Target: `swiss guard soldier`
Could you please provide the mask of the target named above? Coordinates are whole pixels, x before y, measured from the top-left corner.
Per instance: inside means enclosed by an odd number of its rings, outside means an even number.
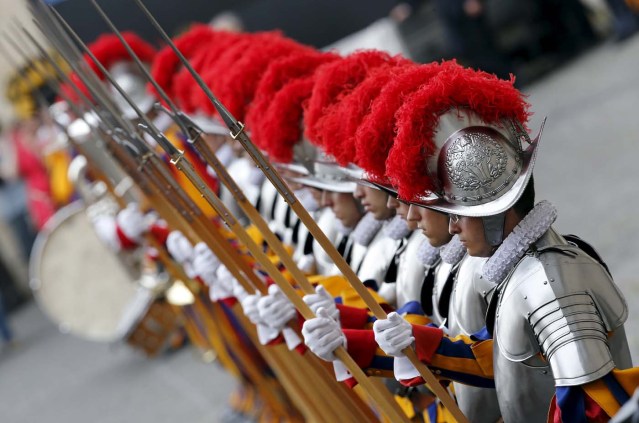
[[[556,209],[545,200],[535,205],[532,175],[539,139],[531,140],[525,129],[528,118],[528,105],[512,83],[483,73],[459,67],[441,73],[409,97],[397,113],[397,137],[387,160],[388,174],[397,186],[401,197],[450,215],[450,232],[457,234],[471,256],[488,258],[475,274],[472,283],[482,296],[491,297],[486,318],[486,327],[471,336],[448,337],[440,328],[411,325],[395,313],[375,323],[376,341],[385,352],[396,357],[396,369],[405,359],[400,350],[414,343],[418,357],[441,377],[479,386],[495,386],[502,415],[506,422],[539,421],[603,421],[615,413],[639,383],[635,369],[625,370],[632,366],[623,326],[628,314],[626,302],[603,264],[557,234],[551,226],[556,217]],[[408,384],[422,381],[415,372],[404,372],[398,377]]]
[[[366,175],[360,180],[391,194],[390,204],[397,203],[398,212],[413,225],[419,225],[421,231],[415,231],[410,237],[405,250],[400,254],[395,284],[382,285],[391,288],[379,292],[383,297],[392,298],[391,305],[398,308],[397,312],[401,314],[410,313],[412,321],[419,321],[415,314],[425,314],[437,326],[445,326],[456,335],[462,333],[451,316],[449,301],[454,290],[453,281],[466,250],[456,237],[451,241],[452,236],[448,231],[448,215],[414,205],[409,211],[408,205],[395,199],[396,191],[384,175],[386,157],[392,145],[395,120],[392,107],[399,108],[403,97],[418,88],[447,67],[457,66],[453,61],[441,64],[388,68],[368,78],[341,101],[342,105],[335,113],[341,116],[345,122],[361,122],[355,133],[355,149],[358,153],[354,161],[366,169]],[[336,340],[345,339],[347,348],[363,368],[378,373],[392,369],[393,363],[380,357],[374,348],[365,348],[374,344],[374,333],[353,322],[366,322],[368,317],[366,309],[338,305],[339,314],[328,301],[320,301],[322,295],[306,295],[304,299],[315,312],[320,306],[326,308],[329,315],[340,316],[339,325],[322,318],[308,320],[305,332],[307,345],[322,358],[329,359],[332,355],[324,353],[331,349],[329,338]],[[494,390],[456,386],[456,391],[465,391],[461,405],[463,412],[473,421],[495,422],[500,416],[495,397],[493,401],[495,413],[487,412],[487,396],[494,395]],[[437,403],[432,403],[427,412],[430,421],[440,421],[444,414]],[[374,86],[384,86],[379,92],[375,97]],[[361,104],[371,104],[370,110],[362,110]],[[481,323],[480,328],[485,325],[482,313],[477,320]],[[412,391],[405,392],[413,398],[419,397]],[[349,150],[348,138],[341,143]],[[345,158],[344,151],[335,154]],[[354,119],[354,114],[365,115]],[[480,305],[475,305],[473,309],[481,309]],[[421,406],[414,411],[422,411]]]

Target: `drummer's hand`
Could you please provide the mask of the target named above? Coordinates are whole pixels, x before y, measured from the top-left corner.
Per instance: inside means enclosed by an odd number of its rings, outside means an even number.
[[[260,316],[263,322],[279,332],[284,328],[289,321],[296,317],[296,311],[293,305],[285,296],[276,285],[271,285],[268,290],[268,294],[260,299],[257,304]]]
[[[120,230],[129,240],[138,244],[142,241],[143,234],[148,230],[149,224],[135,202],[131,202],[116,215],[116,222],[117,226]]]
[[[373,328],[375,335],[375,339],[381,349],[388,355],[396,357],[403,357],[404,355],[401,351],[412,344],[415,340],[412,331],[412,326],[401,316],[395,312],[388,313],[388,318],[375,321]]]
[[[193,251],[192,267],[195,275],[201,278],[203,282],[210,286],[216,281],[216,272],[220,264],[219,260],[207,245],[203,242],[199,242],[195,247]]]

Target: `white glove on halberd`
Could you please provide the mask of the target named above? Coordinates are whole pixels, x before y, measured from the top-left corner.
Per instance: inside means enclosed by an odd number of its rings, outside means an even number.
[[[281,331],[286,325],[286,324],[296,316],[296,311],[293,305],[285,296],[276,285],[271,285],[268,290],[268,295],[261,298],[258,302],[258,308],[262,321],[274,329]]]
[[[149,229],[149,222],[145,220],[144,216],[135,202],[131,202],[123,209],[119,211],[116,217],[116,221],[117,225],[125,236],[130,240],[139,244],[141,242],[143,234]]]
[[[209,286],[209,293],[212,301],[216,301],[231,297],[236,297],[241,302],[243,298],[247,294],[225,265],[219,263],[215,276],[215,282]]]
[[[316,293],[314,294],[308,294],[303,297],[303,301],[308,305],[312,312],[316,315],[319,308],[324,308],[325,310],[334,320],[339,321],[339,311],[336,306],[334,299],[322,285],[318,285],[315,289]]]
[[[333,361],[337,359],[333,352],[338,347],[346,345],[346,338],[339,325],[333,318],[328,311],[320,307],[317,312],[315,318],[307,320],[303,323],[302,333],[305,343],[314,354],[326,361]]]
[[[258,340],[262,345],[266,345],[271,341],[278,337],[280,331],[264,323],[264,322],[260,315],[258,308],[258,302],[263,298],[257,290],[255,294],[245,294],[241,300],[242,309],[244,313],[251,322],[256,325]]]
[[[180,264],[189,278],[193,278],[197,276],[193,269],[192,263],[194,252],[193,247],[188,239],[179,230],[174,230],[169,233],[166,243],[166,248],[173,259]]]
[[[401,316],[395,312],[390,312],[387,319],[375,321],[373,328],[376,341],[381,349],[388,355],[396,357],[403,357],[404,355],[401,351],[412,344],[415,340],[412,331],[412,326]]]
[[[167,238],[166,245],[168,251],[174,260],[180,264],[189,263],[192,261],[194,252],[193,247],[188,239],[178,229],[170,232]]]
[[[244,296],[241,300],[241,304],[243,311],[246,316],[253,324],[257,325],[262,323],[257,305],[258,302],[261,296],[258,290],[255,294],[248,294]]]
[[[211,286],[217,281],[216,272],[220,264],[220,262],[217,257],[205,243],[201,242],[194,247],[192,265],[194,274],[202,279],[207,286]]]

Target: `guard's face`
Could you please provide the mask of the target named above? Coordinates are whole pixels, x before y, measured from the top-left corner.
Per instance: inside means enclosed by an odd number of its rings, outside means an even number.
[[[394,210],[387,207],[388,194],[378,189],[367,186],[358,185],[354,193],[355,198],[360,200],[365,211],[372,213],[376,220],[383,220],[391,218],[394,214]]]
[[[466,248],[469,255],[476,257],[488,257],[492,254],[493,248],[485,239],[483,221],[480,217],[470,217],[460,216],[457,222],[451,219],[449,225],[449,230],[451,234],[457,234],[461,242]]]
[[[342,193],[323,191],[321,205],[324,207],[330,207],[336,218],[340,220],[343,225],[348,228],[354,228],[362,217],[363,215],[359,208],[356,200],[351,193]]]
[[[452,239],[452,235],[449,233],[448,222],[448,215],[426,208],[410,204],[407,217],[409,222],[414,222],[433,247],[440,247],[446,244]]]
[[[399,200],[395,197],[388,195],[387,206],[390,209],[395,210],[395,213],[401,217],[406,222],[409,229],[413,230],[417,229],[417,222],[413,221],[409,221],[408,218],[409,204]]]

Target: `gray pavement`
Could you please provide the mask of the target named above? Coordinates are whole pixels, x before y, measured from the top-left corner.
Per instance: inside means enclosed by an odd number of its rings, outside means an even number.
[[[639,154],[639,36],[621,44],[605,44],[586,54],[525,90],[529,95],[535,113],[531,127],[535,131],[544,115],[548,117],[535,174],[538,200],[548,199],[559,208],[559,216],[556,226],[560,232],[578,234],[595,245],[606,261],[628,301],[630,313],[627,329],[635,362],[639,362],[639,218],[639,192],[637,172]],[[0,353],[0,421],[14,423],[41,421],[73,423],[80,422],[218,422],[233,383],[232,379],[214,365],[201,363],[190,349],[186,349],[172,355],[152,360],[145,359],[126,347],[117,348],[83,341],[62,334],[31,304],[11,317],[21,346]]]
[[[562,233],[574,233],[592,243],[607,262],[616,281],[627,299],[630,313],[626,328],[635,364],[639,363],[639,252],[639,191],[637,170],[639,162],[639,36],[620,44],[606,43],[526,89],[534,112],[531,128],[535,132],[544,116],[548,117],[534,174],[538,200],[547,199],[557,206],[560,213],[555,226]]]
[[[177,352],[154,359],[148,359],[124,345],[116,346],[84,341],[69,335],[63,335],[32,303],[10,316],[18,341],[18,346],[3,349],[0,355],[0,421],[4,423],[30,423],[40,421],[51,423],[62,423],[185,422],[219,422],[229,394],[236,382],[214,364],[204,364],[192,348],[185,348]]]

